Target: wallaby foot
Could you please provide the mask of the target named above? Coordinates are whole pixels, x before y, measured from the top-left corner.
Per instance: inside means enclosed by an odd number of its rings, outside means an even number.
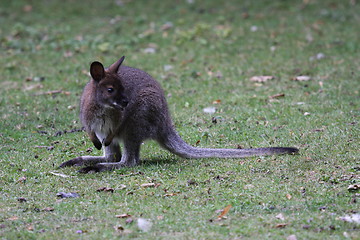
[[[59,167],[61,168],[65,167],[78,166],[89,165],[93,165],[101,162],[105,162],[106,161],[105,157],[101,156],[102,157],[96,156],[81,156],[83,157],[78,157],[62,163]]]
[[[78,172],[81,173],[97,172],[110,171],[117,169],[119,169],[125,167],[130,167],[125,165],[119,162],[116,163],[99,163],[95,165],[91,166],[85,167],[79,170]]]
[[[96,163],[106,162],[106,158],[103,156],[79,156],[81,157],[77,157],[62,163],[59,167],[61,168],[66,167],[74,166],[93,165],[98,164]]]

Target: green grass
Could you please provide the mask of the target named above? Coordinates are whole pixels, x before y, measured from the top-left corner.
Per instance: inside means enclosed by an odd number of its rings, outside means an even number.
[[[234,1],[195,1],[192,5],[185,1],[37,1],[16,1],[0,2],[0,165],[0,239],[116,239],[120,237],[144,239],[284,239],[293,234],[299,239],[359,239],[359,224],[344,222],[338,218],[359,212],[359,193],[347,191],[347,186],[360,183],[359,133],[360,89],[360,4],[355,1]],[[188,143],[204,147],[235,147],[294,146],[300,148],[300,155],[223,160],[217,159],[185,160],[162,150],[154,142],[146,142],[142,149],[143,164],[138,167],[97,174],[82,175],[76,172],[78,168],[56,169],[60,163],[82,154],[102,154],[94,148],[84,132],[70,131],[81,128],[78,118],[78,102],[83,87],[88,80],[89,63],[97,60],[109,65],[125,54],[127,65],[143,69],[156,78],[164,88],[175,124],[179,132]],[[138,218],[148,219],[154,224],[149,232],[142,232],[135,223]],[[263,83],[250,82],[250,78],[257,75],[272,75],[276,78]],[[81,197],[72,199],[58,199],[56,193],[61,192],[77,192]],[[231,203],[232,207],[223,220],[216,221],[219,211]],[[311,81],[303,82],[290,80],[299,75],[311,76]],[[203,112],[203,107],[216,106],[217,112],[212,115]],[[134,222],[128,223],[115,215],[130,214]],[[157,188],[142,188],[141,183],[156,183]],[[114,192],[97,192],[100,187],[114,188]],[[165,31],[161,27],[170,22],[173,26]],[[269,99],[276,94],[286,94],[283,98]],[[145,48],[155,48],[155,53],[145,53]],[[62,173],[70,177],[55,176],[52,172]],[[172,69],[165,71],[165,65],[171,65]],[[17,198],[25,198],[27,202],[20,202]],[[317,59],[320,53],[326,57]],[[116,230],[120,224],[124,230]]]

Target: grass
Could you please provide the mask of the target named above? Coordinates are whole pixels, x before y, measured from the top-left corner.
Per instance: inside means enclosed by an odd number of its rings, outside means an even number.
[[[186,1],[103,1],[24,1],[18,0],[0,2],[0,80],[0,164],[0,235],[2,239],[115,239],[120,237],[146,239],[285,239],[293,234],[298,239],[357,239],[359,235],[359,224],[342,221],[341,217],[359,212],[359,193],[347,191],[349,184],[359,184],[359,94],[360,64],[359,31],[360,5],[355,1],[239,1],[197,1],[191,4]],[[138,167],[97,174],[77,174],[77,168],[57,169],[58,164],[82,154],[101,154],[92,145],[81,128],[78,118],[78,101],[83,87],[88,80],[87,72],[91,61],[100,60],[107,66],[122,56],[126,55],[126,64],[143,69],[155,77],[165,89],[176,128],[188,143],[202,147],[233,147],[293,146],[300,148],[300,155],[223,160],[217,159],[185,160],[162,150],[154,142],[145,142],[142,151],[143,164]],[[142,232],[135,223],[138,218],[148,219],[154,224],[149,232]],[[272,75],[276,78],[263,83],[251,82],[250,78],[257,75]],[[59,192],[77,192],[80,198],[60,199],[55,195]],[[290,80],[299,75],[311,76],[311,80],[304,82]],[[233,206],[222,220],[216,218],[227,205]],[[203,113],[204,107],[216,106],[216,114]],[[114,192],[97,192],[102,187],[113,188]],[[156,183],[154,188],[140,187],[145,183]],[[121,214],[130,214],[130,219],[116,218]],[[284,94],[284,97],[271,99],[275,94]],[[54,171],[69,177],[53,175]]]

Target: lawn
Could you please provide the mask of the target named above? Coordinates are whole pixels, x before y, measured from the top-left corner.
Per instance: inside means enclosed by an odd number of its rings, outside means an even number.
[[[360,239],[359,205],[360,155],[359,149],[360,77],[360,4],[357,0],[249,1],[221,1],[179,0],[175,1],[113,0],[100,1],[50,0],[29,1],[16,0],[0,2],[0,233],[0,239],[288,239]],[[83,87],[89,79],[89,66],[92,61],[100,61],[107,66],[126,55],[124,64],[145,70],[160,82],[166,94],[174,123],[179,133],[189,144],[200,147],[226,148],[280,146],[292,146],[300,149],[300,154],[239,159],[183,159],[163,150],[154,142],[145,142],[142,147],[140,166],[102,173],[80,174],[77,167],[58,169],[61,163],[77,156],[88,154],[103,154],[93,146],[80,124],[78,104]],[[60,198],[60,192],[77,194],[76,198]]]

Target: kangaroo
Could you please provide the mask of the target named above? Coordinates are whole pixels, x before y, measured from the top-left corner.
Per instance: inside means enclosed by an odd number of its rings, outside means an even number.
[[[124,56],[105,69],[100,62],[93,62],[90,67],[91,79],[84,88],[80,103],[80,119],[94,146],[98,149],[104,148],[104,156],[81,156],[62,163],[60,167],[86,165],[79,172],[86,173],[92,171],[98,172],[126,167],[132,167],[140,164],[139,153],[142,142],[148,139],[156,140],[162,147],[179,156],[185,158],[240,158],[254,156],[280,154],[294,154],[298,152],[298,148],[290,147],[276,147],[241,149],[217,149],[193,147],[186,143],[179,135],[175,129],[171,119],[164,93],[159,83],[147,73],[142,70],[122,65],[125,58]],[[122,153],[120,149],[120,141],[124,146]]]

